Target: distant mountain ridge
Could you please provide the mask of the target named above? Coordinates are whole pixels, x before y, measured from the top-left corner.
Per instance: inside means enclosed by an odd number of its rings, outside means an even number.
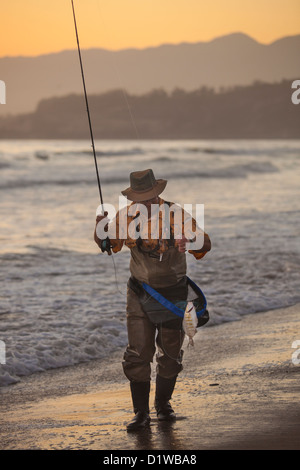
[[[170,91],[179,88],[189,91],[197,89],[202,86],[217,88],[224,86],[248,85],[257,80],[271,83],[300,76],[300,63],[299,59],[300,43],[300,35],[281,38],[268,45],[261,44],[247,35],[240,33],[233,33],[207,42],[185,43],[174,45],[164,45],[142,49],[126,49],[118,51],[112,51],[101,49],[88,49],[82,51],[88,93],[99,94],[113,89],[122,88],[132,94],[143,94],[158,88]],[[56,96],[82,92],[82,86],[77,49],[33,57],[8,57],[0,58],[0,79],[5,81],[7,89],[6,105],[0,105],[0,115],[32,112],[40,100]]]

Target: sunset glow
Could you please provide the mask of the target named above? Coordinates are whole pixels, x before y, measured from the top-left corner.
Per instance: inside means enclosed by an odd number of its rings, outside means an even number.
[[[98,47],[115,50],[133,47],[142,48],[168,43],[208,41],[216,37],[235,32],[243,32],[263,43],[269,43],[281,37],[300,33],[299,19],[300,15],[300,0],[216,0],[212,2],[195,0],[74,0],[82,48]],[[40,0],[11,0],[1,5],[0,33],[0,56],[36,55],[76,48],[71,6],[71,0],[54,0],[47,2]]]

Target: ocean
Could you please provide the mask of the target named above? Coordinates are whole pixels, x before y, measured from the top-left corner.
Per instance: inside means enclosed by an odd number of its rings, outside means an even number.
[[[1,201],[0,262],[0,343],[5,362],[0,365],[0,386],[9,386],[29,374],[106,357],[117,348],[126,346],[126,286],[129,275],[129,250],[125,249],[111,257],[101,253],[93,239],[96,211],[100,201],[91,146],[89,141],[0,141],[0,193]],[[118,208],[120,191],[129,186],[129,172],[152,167],[156,177],[169,179],[162,198],[181,204],[204,204],[205,230],[212,240],[212,250],[200,261],[187,254],[188,274],[201,288],[206,296],[211,319],[207,327],[224,322],[237,321],[244,315],[290,306],[300,301],[300,243],[300,191],[299,187],[300,141],[284,140],[269,141],[209,140],[205,141],[95,141],[104,201]]]

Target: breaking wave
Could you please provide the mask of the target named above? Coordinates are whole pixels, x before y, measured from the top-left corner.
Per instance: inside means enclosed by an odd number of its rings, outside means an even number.
[[[223,168],[206,170],[207,171],[194,171],[178,169],[178,172],[171,172],[164,170],[164,177],[170,180],[175,180],[185,178],[229,178],[247,178],[250,174],[261,173],[272,173],[280,171],[275,165],[267,161],[261,162],[253,162],[245,164],[228,166]],[[5,182],[0,185],[0,190],[19,188],[27,188],[37,186],[54,185],[61,186],[80,185],[78,184],[90,185],[95,184],[95,176],[88,178],[83,177],[74,179],[68,178],[57,179],[51,178],[48,180],[39,179],[39,180],[22,179]],[[116,172],[113,174],[105,174],[105,171],[101,176],[101,182],[104,184],[119,184],[128,183],[128,175],[123,171],[121,175]],[[163,159],[162,162],[168,163],[169,159]]]

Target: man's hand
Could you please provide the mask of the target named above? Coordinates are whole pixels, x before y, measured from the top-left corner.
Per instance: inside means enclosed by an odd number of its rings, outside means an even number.
[[[100,240],[97,234],[97,224],[107,216],[109,214],[106,212],[104,212],[104,215],[97,215],[96,220],[96,224],[94,232],[94,239],[95,241],[101,249],[101,245],[102,241],[101,238]],[[104,229],[105,231],[105,228],[109,228],[108,227],[107,223],[106,226]]]
[[[106,252],[105,251],[110,255],[112,254],[111,251],[110,241],[108,237],[107,238],[102,240],[100,239],[99,238],[97,234],[97,225],[99,222],[107,217],[108,213],[106,210],[104,213],[104,215],[97,215],[96,220],[96,225],[94,233],[94,239],[100,248],[102,252]],[[108,230],[108,222],[104,228],[104,231],[107,232]]]
[[[177,246],[178,251],[182,253],[184,253],[186,250],[186,243],[190,241],[185,237],[184,236],[180,239],[177,239],[175,242],[175,246]]]
[[[96,220],[96,224],[102,220],[106,217],[107,217],[108,213],[106,210],[104,213],[104,215],[97,215]]]
[[[109,212],[105,211],[103,216],[102,214],[97,215],[96,220],[96,227],[99,222],[107,217],[108,213]],[[104,231],[107,232],[108,230],[108,223],[107,223],[104,228]]]

